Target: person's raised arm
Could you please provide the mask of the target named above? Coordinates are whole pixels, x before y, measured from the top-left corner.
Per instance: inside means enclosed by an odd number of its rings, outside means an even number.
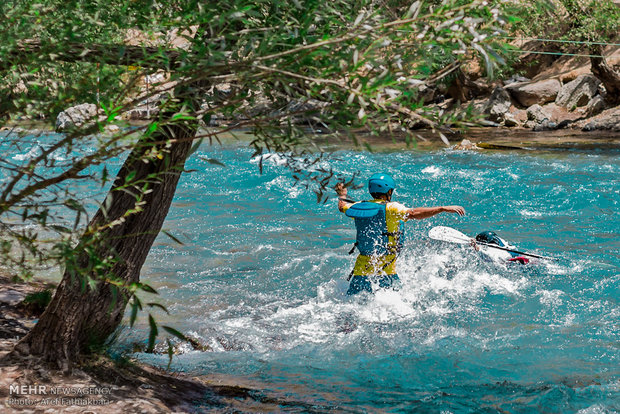
[[[411,208],[407,213],[407,219],[416,219],[418,220],[432,217],[440,213],[454,213],[460,216],[465,216],[465,212],[464,208],[460,206],[440,206],[436,207],[425,207]]]
[[[351,204],[353,204],[344,200],[347,198],[348,189],[342,184],[344,183],[337,183],[335,187],[334,188],[339,198],[338,205],[338,207],[339,211],[343,212],[345,207]]]

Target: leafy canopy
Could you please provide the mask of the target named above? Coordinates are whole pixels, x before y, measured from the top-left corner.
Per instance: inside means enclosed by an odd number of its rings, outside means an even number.
[[[7,0],[0,12],[0,125],[11,125],[20,120],[38,120],[52,125],[59,111],[82,102],[97,104],[97,113],[89,121],[64,133],[36,136],[11,133],[2,139],[1,150],[10,156],[0,158],[0,262],[26,276],[47,265],[70,269],[88,286],[102,280],[125,289],[134,298],[132,314],[142,307],[134,292],[150,289],[141,284],[126,286],[109,273],[115,257],[102,255],[96,248],[102,228],[85,228],[93,208],[107,209],[106,201],[93,205],[111,187],[110,173],[105,165],[171,125],[203,123],[195,139],[217,139],[222,134],[243,128],[252,132],[255,155],[283,153],[296,177],[314,189],[319,201],[324,199],[323,190],[335,180],[349,180],[321,167],[310,170],[324,155],[318,142],[358,133],[388,133],[413,139],[412,124],[437,129],[471,124],[464,116],[427,107],[423,92],[454,72],[462,62],[476,55],[484,60],[489,75],[502,59],[497,51],[503,46],[496,40],[506,22],[501,1],[459,0],[428,1],[314,0],[234,0],[205,2],[194,0]],[[138,182],[130,175],[111,190],[135,193],[136,207],[126,215],[137,213],[155,175]],[[150,121],[131,125],[125,119],[130,110],[144,106],[147,100],[162,109]],[[144,151],[144,158],[166,161],[167,153],[153,142],[152,151]],[[78,261],[80,251],[91,257],[87,265]],[[85,191],[98,182],[101,192]],[[215,118],[226,120],[225,124],[211,125]],[[32,151],[29,157],[15,158],[26,151]],[[110,133],[113,123],[121,128]],[[144,81],[152,78],[147,89]]]

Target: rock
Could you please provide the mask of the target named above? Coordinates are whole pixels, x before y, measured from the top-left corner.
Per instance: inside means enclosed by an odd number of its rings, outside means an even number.
[[[503,82],[505,86],[508,85],[515,83],[521,83],[530,82],[530,79],[522,76],[516,75],[508,79]]]
[[[454,145],[454,149],[459,150],[476,150],[480,149],[476,144],[467,139],[463,139],[461,143],[455,146]]]
[[[2,127],[0,130],[0,131],[5,132],[7,132],[7,134],[16,134],[18,135],[23,134],[27,132],[24,128],[12,126],[8,126],[10,127]]]
[[[523,82],[510,84],[505,87],[514,99],[519,102],[522,106],[529,107],[535,104],[541,104],[554,101],[561,87],[560,82],[556,79],[549,79],[544,81],[534,82]]]
[[[558,129],[558,124],[554,122],[547,120],[545,120],[539,124],[534,125],[533,130],[534,131],[548,131]]]
[[[202,127],[216,127],[224,125],[224,118],[222,114],[209,114],[211,115],[206,115],[201,118],[199,122]]]
[[[527,110],[525,109],[521,109],[515,108],[513,105],[510,110],[510,116],[516,120],[520,125],[524,124],[528,119],[527,118]]]
[[[585,131],[604,130],[616,132],[620,132],[620,105],[619,107],[611,108],[605,110],[601,113],[597,115],[576,125],[580,127]]]
[[[509,113],[504,114],[504,126],[509,127],[514,127],[519,126],[519,122],[516,120],[512,114],[508,112]]]
[[[315,114],[319,112],[328,105],[327,102],[319,101],[314,99],[302,100],[297,100],[293,99],[283,108],[272,112],[271,116],[279,117],[286,113],[294,115],[289,119],[296,124],[303,124],[317,126],[323,125],[319,121]]]
[[[11,289],[0,289],[0,303],[7,303],[11,305],[15,305],[23,301],[27,294]]]
[[[586,109],[586,116],[589,117],[596,115],[602,112],[605,108],[606,107],[604,98],[600,95],[596,95],[593,99],[589,101],[587,106]]]
[[[570,125],[572,121],[570,120],[563,120],[557,125],[556,129],[562,129],[566,128]]]
[[[71,128],[84,125],[86,121],[93,119],[97,114],[97,106],[94,104],[85,103],[68,108],[60,113],[57,118],[55,127],[57,131],[64,131]]]
[[[445,96],[439,92],[439,90],[433,87],[430,87],[424,84],[417,87],[417,91],[419,98],[421,98],[425,104],[432,103],[439,103],[444,100],[445,100]]]
[[[112,124],[108,124],[104,128],[106,132],[114,134],[120,131],[120,127],[117,125]]]
[[[570,110],[579,107],[587,105],[597,93],[598,88],[601,83],[597,78],[591,75],[580,75],[574,80],[562,86],[557,96],[555,101],[557,105],[562,106]]]
[[[122,118],[126,120],[146,120],[150,119],[155,115],[157,115],[159,111],[159,107],[155,105],[151,104],[149,105],[144,105],[136,107],[127,111],[127,112],[123,113]]]
[[[511,104],[510,94],[502,87],[496,87],[493,91],[482,112],[487,115],[487,117],[490,121],[497,122],[501,122],[505,119],[505,114],[509,111]]]
[[[529,107],[526,112],[527,114],[527,118],[529,121],[533,121],[539,124],[545,121],[550,119],[550,116],[540,105],[536,104]]]

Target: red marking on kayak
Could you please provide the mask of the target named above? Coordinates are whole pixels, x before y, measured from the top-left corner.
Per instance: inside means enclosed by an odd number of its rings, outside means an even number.
[[[513,262],[517,262],[521,264],[528,264],[530,260],[527,258],[522,256],[518,256],[516,257],[515,257],[508,259],[508,261]]]

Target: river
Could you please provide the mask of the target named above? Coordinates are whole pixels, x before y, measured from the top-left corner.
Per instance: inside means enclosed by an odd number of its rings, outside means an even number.
[[[491,152],[464,152],[445,149],[365,152],[339,149],[321,165],[343,174],[361,173],[361,182],[373,172],[388,172],[398,181],[394,199],[408,206],[459,204],[467,209],[467,216],[444,215],[407,224],[407,244],[397,266],[402,283],[401,290],[346,297],[347,277],[355,257],[347,255],[355,236],[353,223],[337,210],[335,199],[317,205],[315,194],[295,184],[277,154],[264,160],[264,173],[259,175],[257,159],[240,143],[218,147],[203,146],[187,165],[194,172],[184,176],[165,226],[185,243],[181,246],[163,235],[158,240],[143,271],[143,278],[157,288],[171,315],[162,320],[210,345],[211,352],[189,351],[174,357],[172,368],[196,375],[231,375],[255,386],[264,395],[284,401],[282,412],[562,412],[605,413],[620,410],[619,318],[620,246],[620,154],[619,148]],[[438,225],[450,226],[470,235],[490,229],[523,250],[558,257],[558,261],[539,260],[526,266],[488,262],[469,247],[428,239],[428,229]],[[139,354],[141,360],[166,366],[168,357]],[[354,199],[368,198],[364,189],[349,192]],[[133,333],[123,335],[125,343],[144,337]],[[226,167],[208,163],[207,158],[220,160]]]
[[[399,290],[346,297],[346,278],[356,257],[348,254],[355,237],[353,222],[337,211],[335,198],[318,204],[314,193],[295,183],[279,154],[263,158],[263,173],[259,174],[259,161],[243,141],[202,147],[190,158],[171,209],[164,227],[184,244],[160,234],[142,271],[142,280],[154,286],[170,314],[154,311],[157,319],[208,344],[209,351],[197,351],[184,346],[170,368],[213,381],[224,380],[253,388],[254,403],[240,401],[239,411],[261,411],[261,401],[275,402],[281,412],[500,413],[611,413],[620,411],[620,291],[620,146],[616,143],[558,146],[554,138],[536,150],[475,152],[420,146],[408,149],[387,144],[370,153],[343,146],[333,147],[319,166],[347,176],[359,172],[361,185],[373,172],[389,172],[397,182],[394,200],[413,207],[460,204],[468,211],[465,217],[443,214],[429,219],[407,223],[407,241],[397,266],[402,283]],[[555,257],[558,261],[540,260],[525,266],[491,262],[469,247],[429,239],[428,230],[437,225],[450,226],[471,236],[490,229],[522,250]],[[135,329],[123,329],[113,351],[128,352],[134,342],[145,342],[148,328],[142,316]],[[10,148],[9,158],[17,163],[37,154],[35,143],[49,138],[25,137],[22,146]],[[132,353],[139,360],[164,367],[169,363],[166,355]],[[101,199],[103,189],[82,184],[78,191],[86,198]],[[348,194],[358,200],[368,197],[363,187]],[[204,406],[196,410],[217,412],[228,409]],[[108,164],[111,174],[122,160]]]

